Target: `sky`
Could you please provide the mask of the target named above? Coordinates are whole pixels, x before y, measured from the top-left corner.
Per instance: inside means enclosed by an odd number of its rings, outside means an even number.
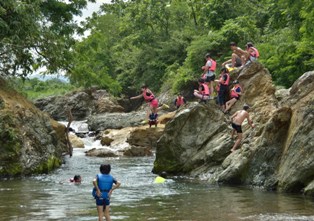
[[[94,3],[88,2],[86,9],[82,10],[82,16],[80,17],[76,17],[76,20],[80,22],[81,21],[85,20],[86,18],[91,16],[93,12],[97,12],[102,4],[105,3],[109,3],[112,1],[110,0],[96,0],[96,3]]]

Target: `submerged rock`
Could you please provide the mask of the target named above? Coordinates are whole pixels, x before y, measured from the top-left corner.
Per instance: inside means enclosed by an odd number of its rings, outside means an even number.
[[[69,139],[71,143],[73,148],[84,148],[85,146],[83,140],[79,137],[74,134],[70,133],[69,135]]]
[[[153,151],[156,147],[157,140],[159,139],[162,134],[164,129],[164,125],[159,125],[156,129],[155,127],[151,128],[145,125],[145,126],[134,127],[130,127],[119,129],[108,129],[104,131],[100,137],[101,143],[105,147],[99,148],[100,152],[96,151],[99,149],[93,151],[93,156],[104,156],[103,149],[110,150],[118,156],[149,156],[153,155]]]
[[[173,174],[182,174],[205,177],[212,183],[224,183],[257,186],[272,190],[292,192],[303,192],[313,195],[314,165],[314,129],[314,72],[309,72],[300,77],[291,88],[288,95],[286,90],[278,102],[275,95],[275,88],[268,72],[260,63],[252,63],[237,73],[239,81],[245,93],[232,109],[232,113],[242,108],[243,103],[247,103],[251,106],[250,113],[256,127],[255,129],[249,128],[245,120],[242,128],[244,132],[241,148],[232,153],[229,152],[234,143],[230,136],[231,128],[229,124],[229,118],[223,115],[215,104],[210,102],[206,105],[200,104],[189,104],[188,108],[177,113],[173,119],[166,125],[164,133],[157,144],[156,156],[153,171],[157,173],[163,171]]]

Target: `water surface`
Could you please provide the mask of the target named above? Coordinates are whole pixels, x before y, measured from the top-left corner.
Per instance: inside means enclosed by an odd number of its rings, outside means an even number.
[[[173,178],[162,184],[153,184],[155,175],[151,173],[154,157],[141,157],[131,158],[127,157],[113,158],[104,158],[86,157],[83,149],[75,149],[72,158],[66,158],[65,163],[62,167],[50,174],[20,179],[0,180],[0,220],[97,220],[97,214],[94,200],[91,195],[92,181],[99,170],[100,163],[110,163],[112,167],[112,175],[118,179],[122,184],[121,188],[114,191],[112,196],[111,211],[112,219],[130,221],[134,220],[183,221],[232,221],[247,220],[251,221],[296,220],[314,220],[314,200],[298,195],[288,195],[249,189],[244,187],[230,187],[212,186],[207,183],[187,178]],[[68,180],[76,174],[80,174],[83,180],[80,185],[75,185]],[[89,149],[100,144],[89,139],[85,141]]]

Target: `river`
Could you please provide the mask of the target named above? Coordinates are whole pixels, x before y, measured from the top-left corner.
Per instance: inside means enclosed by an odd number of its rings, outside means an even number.
[[[314,220],[314,198],[308,198],[298,195],[281,194],[242,187],[211,186],[204,182],[186,177],[173,177],[163,184],[153,184],[155,175],[151,173],[154,157],[136,157],[98,158],[85,156],[86,149],[75,149],[72,158],[66,157],[62,167],[49,174],[17,179],[0,180],[0,220],[71,220],[75,221],[92,220],[97,220],[97,214],[94,200],[91,195],[92,180],[99,171],[100,163],[110,163],[112,167],[112,175],[122,183],[121,188],[114,191],[111,203],[111,214],[112,220],[139,221],[153,220],[162,221],[256,221],[271,221],[276,220],[287,221]],[[95,142],[90,138],[83,139],[87,149],[99,146],[99,142]],[[75,185],[68,180],[76,174],[80,174],[83,179],[81,184]]]

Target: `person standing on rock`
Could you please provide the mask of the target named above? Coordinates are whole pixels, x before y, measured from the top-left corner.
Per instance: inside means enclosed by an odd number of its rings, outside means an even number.
[[[205,56],[206,62],[205,66],[202,67],[202,68],[204,71],[202,77],[205,81],[205,82],[210,88],[211,95],[214,91],[213,82],[215,79],[216,61],[212,59],[210,53],[207,53]]]
[[[151,110],[147,110],[147,114],[146,117],[148,123],[149,121],[149,116],[150,112],[155,114],[157,117],[157,113],[159,109],[165,108],[169,108],[169,106],[165,104],[164,104],[160,107],[158,107],[159,104],[157,99],[154,95],[152,91],[144,84],[141,88],[142,94],[138,95],[139,96],[130,97],[131,100],[135,99],[139,99],[143,97],[145,101],[149,104],[149,109]]]
[[[218,97],[218,102],[221,108],[221,112],[222,110],[224,112],[226,108],[226,100],[228,96],[229,92],[229,88],[230,76],[227,68],[222,68],[219,80],[214,80],[219,84]]]
[[[251,121],[249,113],[247,112],[249,108],[250,107],[246,104],[244,104],[243,109],[238,111],[231,116],[232,126],[233,129],[232,134],[232,140],[235,133],[236,131],[237,135],[237,139],[234,145],[231,150],[231,152],[234,152],[240,144],[242,139],[242,129],[241,125],[246,118],[248,122],[253,129],[255,127],[252,121]]]
[[[142,94],[130,98],[131,100],[136,99],[142,98],[143,97],[144,99],[149,105],[151,112],[157,114],[158,102],[158,101],[151,90],[145,85],[144,84],[141,88]]]
[[[96,200],[97,209],[98,215],[98,221],[103,221],[103,216],[105,216],[106,221],[111,221],[110,214],[110,198],[113,191],[114,190],[120,187],[121,183],[114,178],[110,175],[111,168],[110,164],[102,164],[100,167],[100,174],[97,174],[97,175],[93,182],[94,187],[93,194]]]

